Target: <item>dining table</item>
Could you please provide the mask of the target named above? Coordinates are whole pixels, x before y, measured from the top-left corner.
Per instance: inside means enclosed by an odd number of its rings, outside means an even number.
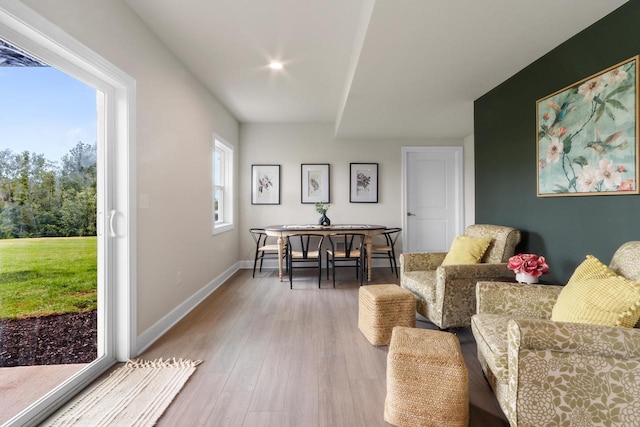
[[[367,262],[367,281],[371,281],[371,271],[372,265],[371,260],[373,236],[384,233],[386,226],[381,225],[363,224],[339,224],[326,226],[314,224],[285,224],[263,227],[267,235],[277,237],[278,252],[279,258],[279,275],[280,281],[283,281],[283,266],[284,244],[286,237],[300,234],[327,235],[350,233],[349,232],[365,235]]]

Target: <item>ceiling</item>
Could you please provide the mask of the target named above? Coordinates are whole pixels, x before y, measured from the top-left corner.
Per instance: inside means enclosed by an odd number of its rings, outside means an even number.
[[[473,133],[473,101],[571,37],[622,5],[627,0],[547,0],[525,1],[500,0],[184,0],[124,0],[158,37],[229,110],[241,122],[326,122],[335,123],[337,138],[429,137],[463,137]],[[284,62],[284,70],[271,70],[267,65],[272,59]]]

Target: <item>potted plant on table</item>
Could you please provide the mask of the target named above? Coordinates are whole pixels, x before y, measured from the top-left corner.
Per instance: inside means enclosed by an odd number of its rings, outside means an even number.
[[[327,212],[330,206],[330,204],[325,204],[321,202],[317,202],[316,204],[315,202],[315,208],[317,212],[321,214],[321,216],[318,221],[318,224],[321,225],[325,226],[329,226],[331,223],[330,219],[326,216],[326,212]]]

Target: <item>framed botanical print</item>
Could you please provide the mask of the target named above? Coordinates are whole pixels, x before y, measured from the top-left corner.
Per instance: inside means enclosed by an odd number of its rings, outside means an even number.
[[[330,164],[301,164],[301,202],[304,203],[314,204],[319,202],[322,203],[330,203]]]
[[[252,165],[252,204],[256,205],[265,204],[280,204],[280,165]]]
[[[378,163],[350,163],[350,203],[378,203]]]
[[[638,55],[579,81],[536,102],[537,153],[537,197],[638,194],[638,86]]]

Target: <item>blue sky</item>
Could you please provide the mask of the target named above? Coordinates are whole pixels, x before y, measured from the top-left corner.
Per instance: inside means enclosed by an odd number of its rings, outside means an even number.
[[[44,155],[50,160],[57,161],[80,141],[90,144],[96,143],[96,90],[52,67],[0,67],[0,151],[8,148],[15,152],[29,151]]]

